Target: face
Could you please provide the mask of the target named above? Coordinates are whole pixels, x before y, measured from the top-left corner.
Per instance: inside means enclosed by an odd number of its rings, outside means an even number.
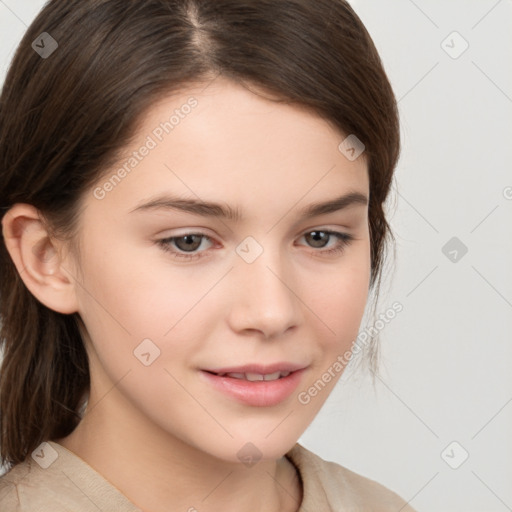
[[[85,196],[80,228],[81,262],[73,261],[81,285],[76,288],[78,311],[87,329],[86,342],[91,364],[91,406],[101,399],[113,425],[122,425],[126,431],[151,433],[150,438],[189,446],[223,460],[237,462],[245,449],[265,458],[279,458],[292,447],[322,406],[343,370],[336,363],[355,341],[367,301],[370,272],[370,247],[367,204],[363,201],[345,201],[345,207],[318,209],[308,216],[308,209],[352,193],[368,198],[369,184],[364,155],[351,161],[337,148],[346,136],[320,117],[297,107],[272,102],[226,80],[218,79],[209,85],[190,89],[158,103],[148,113],[125,157]]]

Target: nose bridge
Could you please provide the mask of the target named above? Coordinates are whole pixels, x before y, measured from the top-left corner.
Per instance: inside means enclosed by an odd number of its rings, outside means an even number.
[[[272,243],[272,237],[268,236],[260,242],[249,235],[236,249],[239,259],[235,268],[236,281],[231,319],[236,329],[257,329],[269,336],[283,332],[298,321],[298,311],[297,298],[293,291],[293,268],[287,262],[278,243]]]

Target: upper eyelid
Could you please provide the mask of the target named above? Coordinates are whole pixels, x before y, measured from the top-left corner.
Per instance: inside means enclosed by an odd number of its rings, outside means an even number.
[[[189,235],[197,235],[202,236],[211,240],[215,240],[217,238],[215,235],[211,235],[206,232],[204,228],[183,228],[188,230],[178,233],[174,234],[170,234],[159,238],[161,240],[179,238]],[[299,236],[303,236],[314,231],[324,231],[337,233],[344,234],[344,233],[349,234],[352,229],[347,227],[339,228],[341,227],[328,227],[321,226],[317,227],[314,227],[302,230]]]
[[[210,235],[211,229],[207,227],[195,227],[171,228],[164,230],[160,230],[160,233],[174,232],[162,238],[166,238],[179,237],[194,234],[199,234],[213,238],[218,236],[215,234]],[[358,222],[350,225],[329,225],[329,223],[319,224],[303,229],[299,232],[300,236],[311,231],[328,231],[349,232],[354,231],[359,228],[360,223]],[[246,234],[243,238],[250,235]],[[176,230],[179,232],[175,234]]]

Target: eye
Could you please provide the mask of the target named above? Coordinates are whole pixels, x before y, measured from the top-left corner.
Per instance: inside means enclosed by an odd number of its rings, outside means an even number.
[[[353,236],[346,233],[343,233],[330,230],[313,230],[302,236],[312,242],[312,246],[317,248],[320,246],[321,248],[325,247],[324,240],[330,241],[332,237],[336,237],[336,242],[332,248],[324,251],[315,251],[325,255],[325,254],[329,255],[342,253],[349,244],[354,240]]]
[[[157,243],[165,252],[172,252],[175,258],[193,259],[202,257],[202,253],[194,253],[201,245],[203,239],[211,241],[211,238],[202,233],[188,233],[183,235],[158,240]],[[183,251],[184,253],[177,252],[172,248],[172,244],[175,244],[179,251]],[[193,254],[185,254],[190,252]]]
[[[204,233],[186,233],[188,234],[161,239],[155,242],[166,252],[172,253],[173,258],[189,260],[205,257],[205,250],[197,252],[204,240],[212,242],[212,239]],[[348,234],[329,230],[312,230],[303,235],[303,236],[313,248],[321,248],[326,247],[331,238],[335,237],[335,246],[327,250],[312,251],[324,255],[341,254],[347,246],[354,240],[353,236]]]

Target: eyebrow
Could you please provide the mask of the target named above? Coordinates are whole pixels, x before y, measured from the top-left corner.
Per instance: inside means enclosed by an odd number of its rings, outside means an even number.
[[[219,203],[186,198],[182,198],[168,195],[162,195],[154,198],[132,209],[129,213],[156,210],[161,209],[182,211],[205,217],[222,218],[235,222],[243,221],[243,216],[238,208],[234,208],[225,203]],[[360,192],[351,192],[324,202],[313,203],[299,211],[299,216],[302,220],[342,210],[354,205],[368,205],[368,197]]]

